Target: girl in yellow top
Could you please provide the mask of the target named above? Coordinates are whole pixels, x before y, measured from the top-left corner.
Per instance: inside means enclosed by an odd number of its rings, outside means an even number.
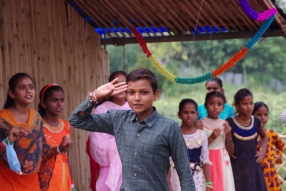
[[[281,191],[281,183],[279,179],[278,173],[277,173],[275,168],[275,164],[281,164],[282,162],[281,158],[284,148],[284,144],[277,133],[270,129],[266,129],[266,127],[265,126],[268,120],[269,114],[269,110],[267,105],[263,102],[256,102],[254,105],[253,115],[258,118],[260,119],[268,138],[267,147],[266,153],[261,165],[263,169],[263,173],[267,188],[268,191]],[[261,147],[259,144],[259,148]]]

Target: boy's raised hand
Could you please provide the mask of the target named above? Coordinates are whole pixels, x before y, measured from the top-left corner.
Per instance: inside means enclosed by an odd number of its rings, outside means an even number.
[[[127,87],[126,82],[119,82],[118,84],[118,78],[117,78],[112,81],[103,85],[102,85],[96,89],[96,96],[97,100],[100,100],[104,98],[109,96],[113,96],[121,93],[127,91]]]

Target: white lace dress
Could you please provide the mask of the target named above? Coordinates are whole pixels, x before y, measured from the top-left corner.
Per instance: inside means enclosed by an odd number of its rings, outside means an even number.
[[[208,141],[207,136],[205,132],[201,130],[197,130],[194,134],[183,135],[183,136],[185,140],[188,151],[190,154],[189,150],[191,150],[195,148],[200,148],[201,146],[201,152],[200,159],[198,160],[202,161],[202,164],[209,164],[208,149]],[[205,185],[205,179],[204,174],[202,169],[202,167],[200,171],[192,171],[193,173],[193,178],[195,183],[196,191],[204,191],[206,190]],[[171,159],[170,158],[171,162],[170,181],[171,185],[173,191],[181,191],[180,182],[175,168]]]

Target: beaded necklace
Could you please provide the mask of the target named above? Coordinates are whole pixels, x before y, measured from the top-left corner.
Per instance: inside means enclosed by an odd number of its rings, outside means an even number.
[[[50,132],[56,134],[62,131],[64,127],[64,123],[61,121],[59,121],[59,123],[57,127],[53,127],[48,124],[48,123],[44,121],[43,124],[44,127]]]
[[[238,127],[245,130],[250,130],[253,126],[254,122],[254,118],[255,117],[251,116],[251,123],[248,127],[246,126],[241,125],[235,117],[233,117],[234,121],[233,119],[234,122],[237,126]]]
[[[254,118],[255,117],[251,116],[251,122],[250,126],[244,126],[239,123],[233,115],[232,119],[235,125],[234,130],[234,135],[237,139],[245,141],[251,140],[256,138],[257,136],[257,131],[255,127],[254,129]]]

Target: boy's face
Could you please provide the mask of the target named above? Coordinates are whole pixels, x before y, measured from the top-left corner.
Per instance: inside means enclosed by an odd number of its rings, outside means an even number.
[[[140,79],[140,80],[133,82],[132,81],[128,82],[127,96],[127,100],[129,104],[129,105],[136,114],[139,119],[139,120],[143,120],[148,117],[153,113],[153,109],[152,107],[153,101],[156,101],[159,95],[159,89],[154,92],[149,81],[146,79]]]

